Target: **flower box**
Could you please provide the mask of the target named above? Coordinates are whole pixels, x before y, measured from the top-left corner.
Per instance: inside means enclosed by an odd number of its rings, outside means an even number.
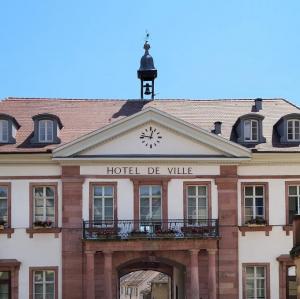
[[[52,228],[53,226],[53,222],[51,221],[36,221],[33,223],[33,227],[36,229],[45,228]]]
[[[136,238],[145,237],[149,234],[148,233],[147,231],[143,231],[135,230],[130,233],[130,237]]]
[[[106,227],[104,228],[95,228],[94,227],[93,232],[96,233],[97,237],[100,238],[109,238],[110,236],[114,236],[118,234],[118,230],[114,227]]]
[[[7,228],[7,222],[3,220],[0,220],[0,229],[3,230],[6,228]]]
[[[177,231],[172,230],[174,229],[161,230],[163,229],[159,229],[155,231],[156,236],[166,238],[172,237],[173,238],[176,232]]]
[[[257,218],[253,218],[245,223],[248,227],[252,227],[265,226],[267,225],[267,223],[265,219],[261,217],[255,217]]]
[[[190,235],[201,234],[201,235],[205,234],[209,234],[211,232],[212,228],[213,227],[205,226],[185,226],[181,228],[182,233],[187,234],[185,235]]]
[[[257,227],[266,226],[266,224],[260,224],[252,223],[254,224],[248,223],[247,222],[247,226],[250,227]]]

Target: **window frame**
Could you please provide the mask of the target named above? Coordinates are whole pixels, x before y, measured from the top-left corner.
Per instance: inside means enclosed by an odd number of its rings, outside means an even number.
[[[0,118],[0,143],[8,143],[9,141],[10,134],[9,125],[9,120]],[[6,123],[7,137],[5,140],[3,137],[4,128],[3,124]]]
[[[300,142],[300,119],[297,119],[293,118],[291,119],[287,119],[286,122],[286,137],[288,142]],[[297,140],[295,137],[295,123],[298,122],[299,124],[299,137]],[[292,131],[293,129],[292,133],[293,137],[291,140],[289,137],[289,122],[292,122]]]
[[[19,284],[19,271],[21,263],[18,260],[14,259],[2,259],[2,261],[0,267],[0,271],[3,272],[9,271],[10,272],[11,286],[11,297],[14,298],[18,298]]]
[[[243,133],[244,141],[245,143],[250,142],[258,142],[259,140],[259,121],[256,119],[250,118],[246,118],[248,119],[244,119],[243,126]],[[250,139],[246,139],[245,132],[246,128],[245,130],[246,121],[247,122],[250,121]],[[256,139],[253,139],[253,123],[256,123],[256,128],[257,130],[256,135]]]
[[[139,198],[139,221],[146,221],[150,220],[157,221],[161,221],[163,218],[163,186],[160,184],[143,184],[143,183],[139,185],[139,194],[138,192]],[[152,196],[153,198],[152,194],[150,195],[149,196],[149,205],[151,213],[151,217],[150,219],[146,219],[142,220],[141,217],[141,197],[140,188],[143,186],[149,186],[147,187],[154,186],[159,186],[160,188],[161,193],[160,196],[160,203],[161,215],[160,219],[152,219]]]
[[[34,272],[37,271],[54,271],[55,278],[54,279],[54,288],[55,294],[54,298],[56,299],[60,298],[58,296],[58,266],[47,266],[43,267],[29,267],[29,297],[30,299],[34,299],[34,285],[33,287],[34,281]]]
[[[270,264],[268,263],[242,263],[242,281],[243,295],[243,299],[247,299],[246,284],[246,268],[249,267],[264,267],[265,269],[265,299],[270,299]]]
[[[266,225],[269,225],[269,186],[268,182],[241,182],[241,221],[242,225],[247,225],[245,222],[245,187],[253,186],[263,186],[264,190],[264,220],[266,221]]]
[[[142,185],[161,185],[162,189],[162,220],[168,220],[168,183],[170,179],[170,178],[166,177],[160,178],[139,177],[141,178],[131,178],[132,184],[133,182],[134,204],[134,209],[133,214],[135,222],[135,228],[138,228],[137,222],[141,221],[140,220],[139,215],[140,208],[139,195],[139,186]]]
[[[212,217],[211,197],[211,182],[209,181],[184,181],[183,184],[183,206],[184,220],[187,221],[188,221],[188,186],[206,186],[207,192],[207,206],[208,212],[207,210],[208,219],[211,219]]]
[[[7,228],[11,228],[11,183],[9,182],[0,182],[0,187],[4,187],[7,188]]]
[[[290,207],[289,200],[289,187],[292,186],[299,186],[300,189],[300,181],[286,181],[285,184],[285,197],[286,215],[286,225],[291,226],[292,224],[289,220],[289,205]],[[298,211],[300,211],[300,194],[298,201],[299,199]]]
[[[30,197],[30,210],[29,208],[30,214],[30,226],[31,228],[34,227],[35,218],[34,217],[34,203],[35,205],[34,196],[34,188],[43,187],[50,187],[54,188],[54,206],[55,204],[54,211],[55,213],[54,218],[54,222],[51,228],[57,228],[58,226],[58,182],[33,182],[35,183],[30,183],[29,190],[30,194],[29,199]]]
[[[38,122],[38,139],[39,143],[53,143],[54,141],[54,127],[55,123],[54,120],[44,118],[46,119],[40,119]],[[45,122],[45,138],[43,141],[41,138],[41,123],[44,122]],[[51,139],[48,139],[48,126],[51,122]]]
[[[0,269],[0,272],[7,272],[9,277],[7,278],[9,279],[1,279],[0,277],[0,285],[6,285],[7,283],[8,287],[8,297],[11,298],[12,296],[12,274],[10,270],[8,270],[4,271]]]
[[[113,188],[113,223],[117,223],[116,222],[118,219],[117,211],[118,213],[117,205],[118,207],[117,200],[118,186],[117,182],[104,182],[100,181],[98,182],[90,182],[89,185],[89,221],[94,221],[94,187],[97,186],[112,186]]]

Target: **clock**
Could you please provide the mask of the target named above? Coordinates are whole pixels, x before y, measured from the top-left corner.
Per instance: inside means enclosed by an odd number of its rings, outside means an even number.
[[[157,128],[152,128],[154,127],[150,126],[149,127],[144,129],[141,134],[140,137],[141,142],[147,147],[148,147],[151,149],[155,147],[160,143],[162,138],[161,134],[158,130]]]

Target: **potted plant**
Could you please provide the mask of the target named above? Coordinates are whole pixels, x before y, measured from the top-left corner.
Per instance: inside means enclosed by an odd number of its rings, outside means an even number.
[[[51,220],[47,220],[45,221],[35,221],[33,224],[35,229],[36,228],[51,228],[53,226],[53,222]]]
[[[130,234],[131,237],[144,237],[149,233],[145,230],[134,229]]]
[[[95,231],[98,238],[109,238],[109,237],[117,235],[117,229],[114,227],[105,227],[101,228],[97,228],[96,231]]]
[[[7,227],[7,222],[5,220],[1,219],[0,222],[0,229],[3,229]]]
[[[177,232],[173,229],[169,229],[171,228],[167,229],[159,229],[155,230],[155,234],[158,236],[163,237],[174,237],[174,234]]]
[[[252,227],[261,226],[265,226],[267,224],[266,220],[262,217],[256,216],[258,217],[252,218],[245,223],[247,226]]]

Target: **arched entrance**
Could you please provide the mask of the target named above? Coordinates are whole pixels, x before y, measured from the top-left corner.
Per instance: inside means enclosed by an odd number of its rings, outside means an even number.
[[[185,299],[185,266],[174,261],[167,259],[149,255],[148,257],[131,260],[120,265],[117,270],[118,272],[118,298],[126,298],[126,296],[121,296],[122,292],[122,287],[125,287],[123,290],[126,294],[126,288],[125,284],[121,285],[122,279],[125,275],[130,278],[132,272],[136,274],[133,278],[137,280],[147,280],[146,283],[150,283],[153,292],[160,293],[160,297],[156,298],[167,299]],[[148,297],[139,296],[141,297],[131,297],[134,298],[143,299]],[[136,294],[139,291],[135,289],[133,290],[129,290]],[[134,284],[137,289],[137,283],[127,283],[133,286]],[[166,294],[166,288],[167,290],[167,296],[161,294]],[[163,275],[159,275],[160,272]]]

